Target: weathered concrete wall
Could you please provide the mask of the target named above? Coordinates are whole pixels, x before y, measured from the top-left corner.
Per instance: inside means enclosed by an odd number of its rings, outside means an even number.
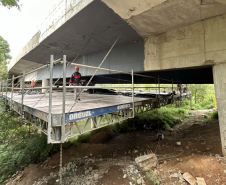
[[[219,117],[220,131],[222,147],[222,151],[224,156],[226,156],[226,63],[224,64],[215,65],[213,68],[213,72],[215,91],[215,95],[217,100],[217,104]]]
[[[144,37],[160,34],[170,30],[193,24],[209,18],[224,14],[226,13],[226,0],[138,0],[101,0],[105,3],[119,15],[131,25],[138,34]]]
[[[134,0],[101,0],[111,8],[119,15],[124,19],[129,19],[142,13],[147,11],[155,6],[167,1],[168,0],[138,0],[140,1]]]
[[[195,24],[161,34],[157,36],[148,37],[145,42],[145,51],[144,70],[154,70],[165,69],[180,68],[197,66],[208,65],[213,65],[226,62],[225,55],[226,57],[226,15],[223,15]]]

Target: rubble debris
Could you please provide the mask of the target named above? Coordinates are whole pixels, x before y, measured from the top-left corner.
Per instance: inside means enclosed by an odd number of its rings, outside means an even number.
[[[189,173],[187,172],[183,174],[183,178],[191,185],[196,185],[196,181],[197,183],[196,179]]]
[[[204,179],[205,178],[197,177],[196,176],[197,181],[197,185],[206,185],[206,183]]]
[[[147,171],[151,169],[156,167],[157,163],[157,158],[155,154],[151,153],[151,154],[141,156],[136,158],[135,161],[138,166],[144,171]]]

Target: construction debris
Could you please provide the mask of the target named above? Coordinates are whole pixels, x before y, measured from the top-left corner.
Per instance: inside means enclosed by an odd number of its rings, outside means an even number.
[[[204,179],[205,178],[197,177],[196,176],[197,181],[197,185],[206,185],[206,183]]]
[[[135,161],[138,166],[144,171],[147,171],[156,167],[157,163],[157,158],[155,154],[151,153],[151,154],[141,156],[136,158]]]
[[[196,185],[196,181],[197,183],[196,179],[189,173],[187,172],[183,174],[183,178],[191,185]]]

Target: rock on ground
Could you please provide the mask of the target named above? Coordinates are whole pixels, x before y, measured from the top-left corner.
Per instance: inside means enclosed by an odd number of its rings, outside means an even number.
[[[196,181],[197,182],[195,178],[190,174],[187,172],[183,174],[183,178],[191,185],[196,185]]]
[[[151,153],[151,154],[141,156],[136,158],[135,161],[138,166],[144,171],[148,171],[153,168],[156,167],[157,163],[157,158],[155,154]]]
[[[196,176],[197,181],[197,185],[206,185],[206,183],[204,179],[205,178],[197,177]]]

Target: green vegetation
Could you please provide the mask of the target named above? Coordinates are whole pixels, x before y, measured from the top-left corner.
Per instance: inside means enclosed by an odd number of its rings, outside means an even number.
[[[70,160],[70,162],[74,163],[77,159],[74,157],[73,156]]]
[[[151,111],[137,115],[134,119],[129,119],[119,123],[117,123],[111,126],[112,129],[117,132],[130,132],[143,129],[144,125],[153,129],[165,129],[170,130],[173,125],[176,124],[181,123],[188,115],[189,117],[189,108],[185,106],[184,107],[180,107],[178,108],[173,105],[170,105],[166,107],[162,107],[159,109],[155,109]]]
[[[158,185],[161,184],[162,180],[160,177],[161,176],[156,176],[154,172],[151,170],[148,172],[146,172],[146,178],[147,178],[154,182],[154,185]]]
[[[216,111],[211,112],[210,117],[210,119],[218,119],[218,111],[214,110]]]
[[[12,58],[9,54],[10,51],[8,42],[7,41],[3,39],[4,38],[0,36],[0,79],[3,80],[1,79],[6,79],[8,75],[7,70],[7,64],[8,64],[10,59]]]
[[[20,10],[21,5],[19,5],[19,0],[1,0],[0,2],[0,6],[3,6],[9,8],[9,9],[15,7],[19,9]]]
[[[193,105],[193,109],[197,110],[204,109],[209,109],[214,108],[214,106],[213,99],[215,98],[214,89],[214,85],[204,84],[194,84],[196,85],[191,85],[192,97]]]
[[[1,165],[0,172],[0,184],[3,184],[6,179],[20,170],[31,164],[42,162],[55,153],[60,149],[59,145],[47,144],[47,139],[46,135],[38,133],[37,129],[36,129],[28,124],[23,124],[23,123],[15,112],[9,111],[7,107],[4,106],[2,102],[0,102],[0,108],[1,106],[0,115],[0,167]],[[68,148],[71,144],[71,142],[67,142],[63,144],[63,148]]]

